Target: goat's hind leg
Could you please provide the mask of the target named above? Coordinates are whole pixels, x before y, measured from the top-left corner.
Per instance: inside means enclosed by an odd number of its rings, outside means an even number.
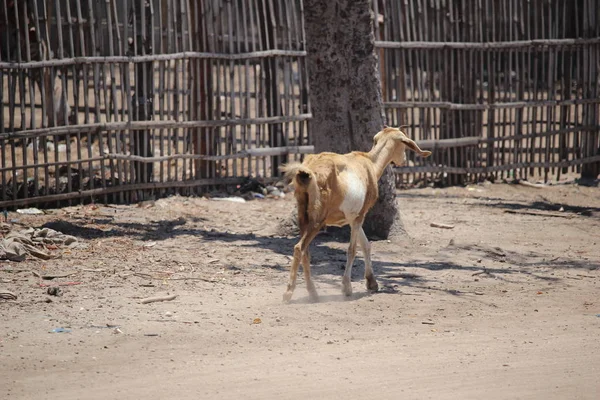
[[[302,243],[302,239],[294,248],[293,258],[292,263],[290,270],[290,275],[286,291],[283,296],[283,300],[288,303],[291,299],[296,285],[297,275],[299,265],[301,257],[300,244]]]
[[[358,233],[358,239],[363,252],[364,257],[365,261],[365,276],[367,289],[373,291],[378,291],[378,284],[375,278],[373,271],[371,259],[371,246],[361,226]]]
[[[342,289],[343,293],[347,296],[352,296],[352,290],[351,282],[352,268],[353,264],[356,254],[356,244],[358,232],[360,225],[354,222],[351,226],[351,236],[349,246],[347,252],[347,260],[344,275],[342,281]]]
[[[290,301],[294,291],[296,284],[298,268],[301,260],[303,263],[303,267],[308,289],[312,299],[316,296],[316,292],[310,276],[310,271],[308,247],[322,226],[316,225],[310,228],[303,229],[303,233],[301,239],[294,247],[294,253],[290,273],[290,277],[286,291],[283,296],[283,300],[286,302]]]
[[[310,251],[308,247],[303,253],[302,262],[303,270],[306,284],[309,295],[310,300],[314,302],[318,302],[318,295],[315,287],[313,282],[311,278],[310,259]]]

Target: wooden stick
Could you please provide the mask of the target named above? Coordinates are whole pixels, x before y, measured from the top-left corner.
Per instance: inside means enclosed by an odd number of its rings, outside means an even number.
[[[212,279],[200,277],[178,277],[176,278],[167,278],[167,280],[198,280],[211,283],[218,283],[218,281]]]
[[[525,180],[518,180],[518,184],[529,187],[540,189],[546,188],[549,186],[541,184],[536,184],[529,182]]]
[[[15,300],[17,299],[17,295],[12,292],[11,292],[7,290],[4,289],[0,290],[0,299],[9,300]]]
[[[236,177],[232,178],[209,178],[185,181],[155,182],[119,185],[111,187],[67,193],[22,199],[0,201],[0,209],[37,203],[46,203],[71,199],[101,196],[105,194],[120,193],[127,191],[152,189],[179,188],[191,188],[200,186],[221,185],[235,185],[243,183],[246,178],[242,177]],[[277,178],[265,178],[265,181],[275,182]]]
[[[261,117],[257,118],[216,120],[179,121],[169,120],[131,121],[83,124],[78,125],[36,129],[5,133],[0,133],[0,140],[5,139],[11,139],[37,137],[43,134],[54,135],[75,134],[87,131],[95,131],[98,133],[104,131],[122,131],[126,130],[131,131],[137,130],[179,128],[210,127],[220,127],[241,125],[266,124],[274,124],[288,122],[306,121],[312,118],[312,113],[305,113],[292,116]]]
[[[567,218],[569,219],[574,217],[574,215],[569,213],[560,213],[548,212],[536,211],[514,210],[504,210],[505,213],[518,214],[530,215],[539,216],[552,217]]]
[[[69,273],[55,275],[49,274],[42,275],[34,271],[31,272],[36,276],[39,277],[44,280],[51,280],[57,278],[63,278],[71,276],[77,274],[77,272],[73,272]]]
[[[375,41],[375,48],[402,49],[477,49],[481,50],[496,49],[527,49],[533,47],[577,47],[594,45],[600,43],[600,38],[591,38],[589,39],[545,39],[512,41],[482,42],[435,42],[411,41],[403,42]]]
[[[429,224],[431,225],[429,226],[433,227],[445,229],[454,229],[455,226],[453,225],[451,225],[440,223],[433,222]]]
[[[497,171],[507,171],[512,169],[529,168],[527,167],[539,168],[559,167],[586,164],[600,161],[600,156],[596,156],[579,159],[551,162],[517,163],[498,165],[487,167],[466,167],[462,168],[454,167],[450,167],[442,165],[415,166],[411,167],[394,167],[393,170],[397,173],[414,173],[419,172],[440,173],[445,172],[457,174],[477,173],[481,173]]]
[[[47,61],[16,62],[0,62],[0,68],[19,70],[48,67],[68,66],[84,64],[90,64],[119,63],[123,64],[152,62],[157,61],[163,61],[193,59],[208,59],[230,61],[274,57],[304,57],[307,55],[306,51],[287,50],[279,49],[272,49],[253,52],[234,54],[218,53],[196,52],[189,51],[174,53],[145,55],[129,56],[86,56],[46,60]]]
[[[139,302],[142,304],[146,304],[156,302],[170,301],[174,300],[177,296],[178,295],[170,295],[166,296],[163,296],[151,297],[143,299]]]
[[[383,103],[384,108],[435,108],[453,110],[471,110],[476,111],[502,109],[516,109],[534,107],[570,106],[577,105],[597,104],[600,101],[596,98],[580,99],[556,100],[518,101],[512,102],[496,102],[480,104],[456,103],[448,101],[389,101]]]
[[[81,158],[73,160],[59,161],[47,163],[40,163],[17,167],[17,169],[21,169],[46,166],[59,166],[77,164],[106,160],[125,160],[146,163],[150,163],[159,162],[182,159],[193,159],[214,161],[236,159],[250,157],[266,157],[275,155],[294,154],[310,154],[314,153],[314,146],[309,146],[286,147],[272,148],[248,149],[234,154],[219,156],[209,156],[194,154],[186,154],[182,153],[165,156],[151,157],[146,157],[134,155],[119,154],[111,153],[85,159]],[[13,167],[0,168],[0,172],[11,171]]]

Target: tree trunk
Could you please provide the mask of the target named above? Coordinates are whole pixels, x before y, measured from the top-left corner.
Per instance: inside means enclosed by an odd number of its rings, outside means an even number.
[[[306,0],[304,9],[308,58],[307,62],[311,87],[310,96],[313,118],[310,122],[316,152],[329,151],[344,153],[355,150],[366,151],[371,149],[373,136],[382,129],[385,120],[377,60],[374,46],[373,21],[370,6],[370,0]],[[364,225],[365,232],[372,237],[387,238],[394,234],[404,232],[396,203],[394,175],[388,167],[379,183],[379,200],[367,216]]]

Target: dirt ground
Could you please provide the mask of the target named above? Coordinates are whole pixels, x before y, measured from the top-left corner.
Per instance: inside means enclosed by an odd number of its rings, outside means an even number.
[[[408,236],[403,240],[373,242],[374,268],[380,284],[380,293],[368,294],[363,280],[364,266],[360,253],[353,271],[353,296],[345,299],[340,290],[347,245],[343,235],[323,231],[312,246],[313,273],[321,302],[310,303],[301,277],[291,304],[282,303],[295,238],[276,235],[278,224],[294,208],[293,196],[237,203],[196,198],[173,197],[135,206],[77,206],[49,211],[47,215],[8,214],[13,229],[46,226],[78,237],[78,247],[50,249],[62,257],[46,261],[0,262],[0,290],[16,293],[17,300],[0,300],[0,397],[4,399],[268,399],[366,399],[600,399],[600,188],[558,185],[540,189],[518,185],[497,185],[399,190],[398,199]],[[178,295],[171,301],[142,304],[144,297]],[[51,296],[40,284],[60,287],[62,296]],[[39,275],[74,274],[67,277],[44,280]],[[431,227],[431,222],[452,225],[453,229]]]

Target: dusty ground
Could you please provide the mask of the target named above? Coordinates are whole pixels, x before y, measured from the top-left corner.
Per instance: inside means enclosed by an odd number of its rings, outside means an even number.
[[[309,304],[302,279],[291,304],[281,304],[294,238],[274,235],[278,223],[293,208],[293,199],[252,201],[243,204],[175,196],[142,206],[70,207],[39,216],[8,215],[24,226],[48,226],[78,237],[84,248],[52,250],[63,257],[51,261],[0,262],[0,288],[17,294],[17,300],[0,300],[0,397],[4,399],[193,399],[203,398],[426,399],[600,399],[600,189],[565,185],[538,189],[515,185],[483,185],[464,188],[406,190],[399,192],[400,207],[409,237],[399,242],[374,241],[374,265],[381,289],[377,294],[366,293],[360,256],[353,271],[354,296],[346,300],[340,293],[346,244],[342,238],[326,233],[319,235],[313,249],[313,272],[322,301]],[[61,297],[47,295],[40,283],[55,285],[68,282],[81,283],[62,287]],[[177,294],[174,301],[140,304],[143,297]],[[45,274],[76,273],[68,277],[42,281],[29,271]],[[455,225],[454,229],[433,228],[431,222]],[[56,327],[70,332],[50,333]]]

